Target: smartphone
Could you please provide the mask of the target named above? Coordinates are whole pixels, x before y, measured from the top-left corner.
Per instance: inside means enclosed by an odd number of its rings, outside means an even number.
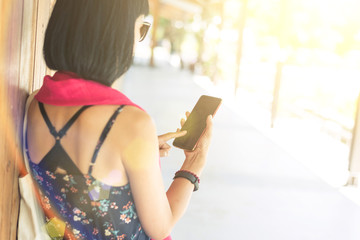
[[[184,136],[176,138],[173,143],[174,146],[185,150],[193,151],[197,144],[206,127],[206,120],[208,115],[214,116],[220,105],[221,105],[222,99],[210,96],[202,95],[194,107],[181,129],[181,131],[186,130],[187,134]]]

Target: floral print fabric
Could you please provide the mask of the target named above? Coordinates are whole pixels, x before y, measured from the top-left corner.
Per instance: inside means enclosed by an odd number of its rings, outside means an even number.
[[[48,210],[54,209],[63,219],[67,227],[77,239],[141,240],[149,240],[142,228],[137,215],[129,184],[119,187],[110,186],[97,180],[90,175],[75,175],[55,173],[40,168],[39,165],[30,162],[33,176],[41,189],[42,201],[42,207]]]

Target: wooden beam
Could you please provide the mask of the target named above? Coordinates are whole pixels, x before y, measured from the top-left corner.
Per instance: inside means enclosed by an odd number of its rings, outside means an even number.
[[[186,13],[190,13],[194,14],[198,13],[198,14],[202,12],[202,7],[198,4],[191,1],[187,1],[171,0],[162,0],[161,2],[162,4],[171,6],[171,7],[179,9]]]
[[[358,178],[360,175],[360,93],[358,99],[357,103],[357,107],[353,131],[352,139],[352,143],[349,156],[349,170],[350,174],[348,182],[347,186],[348,185],[357,185],[358,183]]]
[[[278,108],[280,95],[281,82],[282,78],[282,73],[284,65],[284,63],[286,60],[282,55],[285,48],[287,36],[286,30],[286,26],[288,18],[288,4],[287,0],[281,0],[279,4],[280,4],[279,27],[279,34],[278,32],[279,38],[280,52],[276,66],[276,71],[274,83],[273,97],[271,113],[271,122],[270,124],[272,129],[274,127],[278,112]]]
[[[278,109],[280,95],[280,91],[282,76],[283,66],[284,66],[283,62],[279,60],[276,65],[276,71],[274,84],[273,95],[272,105],[271,114],[271,120],[270,127],[273,128],[274,128],[276,117],[277,117]]]
[[[161,4],[161,7],[159,11],[159,16],[162,16],[160,17],[172,20],[178,20],[182,21],[188,17],[189,16],[191,16],[191,14],[180,9],[174,7],[170,5],[165,4]]]
[[[20,75],[20,87],[27,93],[32,90],[33,85],[34,67],[35,57],[36,35],[36,27],[37,17],[38,1],[28,1],[24,6],[22,26],[22,36],[21,51],[20,70],[21,68]]]
[[[43,78],[47,72],[47,68],[43,56],[43,50],[44,38],[47,25],[49,17],[50,17],[51,1],[47,0],[38,0],[37,20],[36,23],[36,37],[35,44],[36,42],[35,48],[34,71],[32,91],[34,91],[40,88],[43,82]]]
[[[160,4],[159,0],[153,0],[153,8],[152,13],[153,17],[152,32],[151,49],[150,66],[153,67],[155,66],[154,55],[154,50],[156,46],[157,41],[157,37],[156,37],[158,25],[159,18]]]
[[[21,57],[20,48],[21,43],[22,21],[24,0],[15,0],[11,1],[1,1],[1,14],[0,18],[1,22],[0,33],[0,105],[0,166],[0,187],[1,191],[0,200],[0,239],[9,240],[16,240],[17,218],[19,207],[18,182],[18,173],[17,164],[21,159],[21,143],[19,137],[21,130],[19,127],[22,116],[20,113],[23,106],[19,86],[19,78],[20,70],[19,66]]]
[[[17,233],[17,225],[19,205],[19,200],[18,177],[23,165],[21,144],[22,126],[25,100],[28,94],[34,88],[39,87],[46,70],[42,54],[42,41],[49,14],[49,0],[36,0],[32,1],[22,0],[0,0],[1,11],[0,18],[1,23],[0,28],[0,120],[0,188],[2,192],[0,196],[0,239],[9,240],[15,240]],[[36,83],[34,84],[34,77],[36,77]]]
[[[241,5],[240,14],[239,24],[238,35],[238,47],[236,59],[236,63],[235,82],[235,95],[236,95],[238,87],[239,87],[240,69],[241,59],[242,58],[243,46],[244,31],[245,27],[247,14],[247,10],[248,0],[243,0]]]

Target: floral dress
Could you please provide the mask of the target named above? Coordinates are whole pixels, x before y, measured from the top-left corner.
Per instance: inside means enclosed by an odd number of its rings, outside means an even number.
[[[129,184],[117,187],[108,185],[94,178],[91,173],[98,153],[100,148],[112,126],[117,116],[121,111],[123,106],[119,107],[110,118],[101,135],[93,155],[89,169],[87,174],[83,175],[59,143],[62,137],[83,111],[91,106],[84,106],[78,111],[60,131],[56,131],[49,119],[45,111],[43,104],[39,102],[39,107],[43,117],[51,133],[54,137],[56,141],[54,146],[41,161],[38,165],[30,161],[30,166],[33,177],[39,186],[42,206],[45,211],[53,214],[46,214],[47,228],[49,234],[52,239],[94,239],[139,240],[147,240],[151,239],[145,233],[141,226],[137,213]],[[26,141],[26,150],[28,145]]]

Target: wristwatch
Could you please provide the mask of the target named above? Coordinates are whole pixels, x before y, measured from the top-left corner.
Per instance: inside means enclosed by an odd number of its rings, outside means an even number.
[[[194,185],[194,190],[192,191],[197,191],[199,188],[200,179],[199,178],[197,175],[189,171],[183,170],[181,170],[176,172],[174,177],[173,179],[181,177],[182,178],[184,178],[188,180]]]

